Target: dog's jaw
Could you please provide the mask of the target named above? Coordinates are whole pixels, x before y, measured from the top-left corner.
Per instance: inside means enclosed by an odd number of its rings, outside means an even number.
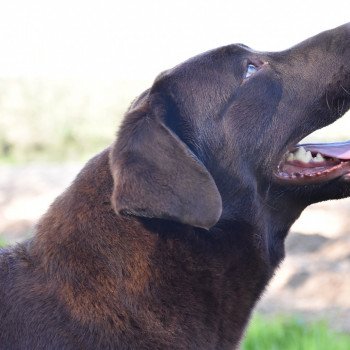
[[[284,182],[297,185],[302,185],[325,182],[340,178],[348,179],[350,172],[350,142],[344,142],[346,143],[326,144],[313,144],[297,146],[292,152],[287,152],[278,166],[278,168],[274,175],[278,181],[282,183]]]

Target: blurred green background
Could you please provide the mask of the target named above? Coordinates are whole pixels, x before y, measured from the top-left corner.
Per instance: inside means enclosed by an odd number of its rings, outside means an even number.
[[[331,330],[325,322],[307,323],[301,318],[294,316],[279,316],[272,318],[267,318],[256,314],[253,319],[248,329],[246,337],[242,344],[242,350],[349,350],[350,346],[350,336],[338,334]]]
[[[110,144],[114,137],[121,118],[139,87],[143,83],[126,81],[113,82],[83,79],[78,81],[72,80],[26,79],[0,79],[0,163],[23,163],[43,161],[60,161],[85,160],[92,155]]]

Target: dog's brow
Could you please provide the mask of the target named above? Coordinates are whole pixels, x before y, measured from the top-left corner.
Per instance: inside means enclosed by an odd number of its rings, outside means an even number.
[[[251,50],[252,49],[248,46],[242,43],[237,43],[236,45],[242,48]]]

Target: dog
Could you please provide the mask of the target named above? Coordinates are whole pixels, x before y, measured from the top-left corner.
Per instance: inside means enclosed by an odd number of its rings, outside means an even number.
[[[90,160],[67,190],[57,198],[38,223],[34,237],[15,247],[3,249],[0,256],[0,349],[12,350],[21,349],[128,349],[132,350],[197,349],[232,349],[238,347],[253,308],[284,256],[284,241],[290,227],[308,205],[321,201],[350,196],[350,143],[316,144],[297,144],[308,134],[335,121],[350,108],[350,23],[322,33],[282,52],[257,52],[242,44],[225,46],[199,55],[159,75],[151,87],[133,102],[126,114],[114,144]]]

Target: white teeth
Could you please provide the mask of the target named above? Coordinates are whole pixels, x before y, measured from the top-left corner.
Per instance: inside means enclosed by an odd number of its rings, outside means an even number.
[[[294,159],[294,154],[293,153],[289,153],[287,157],[287,161],[293,161]]]
[[[313,161],[316,162],[321,162],[325,161],[324,157],[319,153],[317,153],[316,157],[313,158]]]
[[[312,155],[310,151],[306,151],[304,147],[300,146],[294,153],[289,153],[287,156],[287,161],[293,161],[297,160],[303,162],[303,163],[307,163],[311,162],[320,163],[325,161],[324,157],[319,153],[314,157]]]
[[[313,158],[311,153],[310,151],[306,151],[304,147],[301,147],[297,149],[297,150],[294,154],[294,160],[298,160],[303,162],[306,163],[310,162],[312,159]]]

